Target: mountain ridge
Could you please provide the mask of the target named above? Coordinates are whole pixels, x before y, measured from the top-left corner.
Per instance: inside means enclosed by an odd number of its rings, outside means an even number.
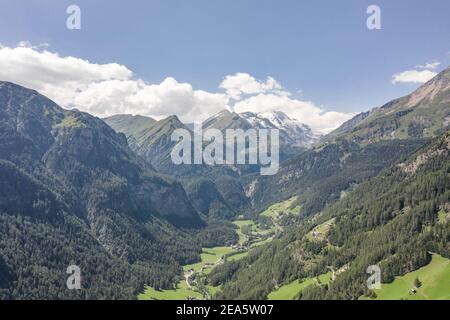
[[[244,130],[253,129],[278,129],[280,132],[280,136],[281,144],[294,146],[301,148],[307,148],[311,147],[313,143],[317,141],[318,135],[314,134],[309,126],[289,117],[284,113],[280,111],[254,113],[256,112],[250,112],[236,113],[225,109],[205,120],[203,123],[203,129],[213,128],[223,131],[227,129],[240,129]]]
[[[325,137],[322,142],[329,142],[338,139],[349,139],[361,143],[367,143],[381,140],[426,137],[432,137],[441,133],[450,127],[450,67],[448,67],[433,78],[428,81],[410,94],[400,98],[392,100],[380,107],[376,107],[369,111],[358,114]]]

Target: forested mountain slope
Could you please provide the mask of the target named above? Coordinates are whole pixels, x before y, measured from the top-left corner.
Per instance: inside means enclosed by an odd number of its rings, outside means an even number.
[[[299,203],[303,206],[301,213],[304,217],[319,212],[327,205],[335,201],[358,184],[376,175],[385,168],[416,150],[426,142],[422,139],[410,139],[408,140],[398,140],[374,143],[366,146],[344,140],[310,150],[290,159],[281,165],[278,174],[271,176],[253,176],[245,177],[247,184],[247,194],[252,200],[252,207],[255,212],[261,211],[271,204],[297,195]]]
[[[259,176],[260,167],[256,165],[224,165],[220,166],[196,165],[176,165],[172,162],[170,154],[176,144],[171,139],[172,133],[178,129],[191,130],[175,116],[158,121],[140,116],[122,115],[117,115],[104,119],[114,130],[125,134],[132,149],[150,162],[158,171],[175,176],[181,180],[188,191],[189,197],[199,211],[209,216],[220,217],[232,217],[250,209],[250,200],[244,189],[241,177],[254,173]],[[223,110],[203,122],[202,126],[204,130],[211,129],[221,130],[225,134],[226,129],[240,129],[245,131],[251,129],[278,129],[280,133],[280,160],[283,161],[295,155],[303,152],[317,140],[317,136],[313,134],[310,128],[296,120],[290,118],[282,112],[276,112],[264,114],[248,113],[239,114]],[[213,192],[209,192],[204,198],[201,187],[206,185],[210,186]],[[270,201],[280,199],[274,196]],[[248,181],[246,177],[243,181]]]
[[[182,186],[174,180],[158,173],[130,150],[124,136],[115,132],[101,120],[82,112],[65,110],[36,92],[7,82],[0,82],[0,269],[10,271],[0,277],[1,297],[30,298],[67,298],[76,296],[87,298],[131,298],[144,283],[159,286],[169,286],[174,276],[180,272],[179,265],[197,259],[200,248],[181,228],[201,228],[204,223],[188,199]],[[72,264],[80,265],[85,290],[69,291],[66,287],[66,268]]]
[[[259,211],[282,198],[286,199],[297,193],[299,201],[303,206],[303,213],[307,215],[315,213],[339,198],[343,193],[349,191],[355,185],[373,176],[402,157],[407,156],[427,140],[446,131],[450,125],[450,67],[439,74],[409,95],[392,101],[381,107],[359,114],[319,141],[314,148],[283,163],[278,174],[271,177],[246,177],[246,186],[247,194],[252,200],[253,211]],[[272,192],[266,192],[270,188]]]
[[[149,118],[126,115],[117,115],[105,119],[105,122],[118,132],[125,134],[132,149],[146,160],[159,171],[176,177],[182,182],[188,193],[190,199],[197,210],[210,217],[217,218],[225,218],[235,216],[249,207],[249,201],[239,180],[239,171],[231,166],[209,166],[205,164],[184,164],[178,165],[174,164],[171,158],[171,152],[177,143],[171,140],[172,133],[178,129],[185,129],[191,131],[175,115],[159,121],[153,121]],[[212,188],[203,196],[203,191],[205,184]]]
[[[362,294],[371,295],[366,285],[366,281],[369,276],[365,271],[369,265],[379,265],[382,271],[382,282],[391,282],[395,276],[405,274],[429,263],[431,259],[431,252],[450,258],[450,160],[449,156],[450,142],[450,131],[434,140],[405,160],[398,163],[368,181],[363,183],[333,205],[329,206],[318,216],[311,219],[283,237],[257,250],[241,261],[229,263],[218,268],[210,275],[210,280],[213,285],[223,284],[223,289],[217,298],[240,299],[259,299],[264,298],[279,285],[286,284],[298,279],[305,279],[326,273],[331,269],[336,271],[337,275],[336,279],[327,285],[315,285],[305,288],[298,297],[302,299],[358,299]]]

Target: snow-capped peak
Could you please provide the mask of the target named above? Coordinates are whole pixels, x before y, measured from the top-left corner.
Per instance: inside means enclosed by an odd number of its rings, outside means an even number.
[[[310,147],[318,138],[312,131],[310,127],[297,120],[291,118],[281,111],[275,111],[273,112],[263,112],[259,113],[247,112],[241,113],[240,116],[249,122],[253,126],[262,129],[262,128],[269,129],[280,129],[280,136],[285,142],[299,146]]]

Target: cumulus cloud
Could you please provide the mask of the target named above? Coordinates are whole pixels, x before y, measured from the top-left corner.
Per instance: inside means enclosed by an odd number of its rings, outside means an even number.
[[[326,133],[333,129],[353,115],[344,113],[325,111],[311,102],[294,99],[273,77],[267,77],[263,82],[246,73],[238,73],[226,76],[219,86],[225,92],[211,92],[195,89],[188,83],[181,83],[170,76],[157,84],[149,84],[138,78],[126,66],[115,63],[98,64],[72,56],[63,57],[48,50],[48,45],[33,46],[25,41],[13,48],[0,46],[0,80],[13,82],[34,89],[47,96],[65,108],[75,108],[102,117],[121,113],[146,115],[159,119],[175,114],[184,122],[199,122],[224,109],[233,109],[237,112],[251,111],[256,112],[281,111],[309,125],[318,132]]]
[[[62,106],[68,108],[76,108],[101,117],[121,113],[128,113],[146,115],[159,118],[173,114],[177,114],[185,122],[203,120],[212,113],[217,112],[227,107],[229,96],[219,93],[210,93],[199,90],[194,90],[190,84],[177,82],[174,78],[167,78],[159,84],[146,84],[143,80],[133,78],[133,72],[126,67],[117,63],[97,64],[79,58],[68,56],[63,58],[56,53],[48,51],[45,46],[33,46],[26,42],[21,42],[16,48],[0,47],[0,80],[9,81],[34,89],[47,96]]]
[[[438,61],[435,60],[428,62],[424,65],[420,65],[416,66],[416,68],[421,69],[427,69],[434,70],[438,68],[441,63]]]
[[[190,122],[200,121],[205,119],[213,113],[218,112],[227,107],[228,97],[223,94],[217,94],[199,90],[194,90],[190,84],[177,82],[174,78],[168,77],[159,84],[148,85],[141,80],[128,80],[124,81],[116,80],[112,80],[93,83],[76,97],[74,101],[74,105],[79,106],[83,106],[84,110],[97,115],[104,116],[121,113],[146,115],[158,119],[166,117],[174,114],[180,117],[183,121]]]
[[[427,70],[420,71],[416,70],[408,70],[410,71],[406,71],[393,75],[392,83],[394,84],[401,83],[419,83],[421,84],[426,82],[433,78],[433,77],[437,75],[437,73],[433,71]]]
[[[240,100],[242,95],[247,95],[263,93],[271,92],[275,92],[281,95],[289,95],[289,93],[283,90],[283,88],[275,79],[271,77],[267,77],[266,81],[258,81],[252,76],[247,73],[238,73],[226,76],[219,86],[219,88],[224,89],[228,95],[232,98],[236,100]]]
[[[28,87],[35,89],[53,99],[60,104],[70,107],[77,95],[93,83],[99,81],[103,81],[115,79],[122,80],[128,79],[132,76],[132,72],[124,66],[114,63],[101,65],[91,63],[88,61],[73,57],[61,57],[57,54],[44,50],[40,50],[36,47],[29,46],[22,42],[17,48],[0,47],[0,79],[13,82]]]
[[[392,76],[392,84],[405,83],[416,83],[420,84],[424,83],[428,81],[437,75],[437,72],[433,71],[438,68],[441,63],[437,61],[430,61],[423,65],[417,65],[415,70],[409,70],[398,73]]]
[[[309,125],[316,131],[322,133],[327,133],[334,129],[353,116],[353,114],[326,111],[309,101],[302,101],[297,99],[291,98],[292,94],[285,90],[280,83],[271,77],[267,77],[265,81],[261,81],[246,73],[237,73],[235,74],[226,76],[224,80],[220,83],[219,88],[224,89],[228,96],[235,101],[232,107],[236,112],[261,112],[282,111],[291,117]]]

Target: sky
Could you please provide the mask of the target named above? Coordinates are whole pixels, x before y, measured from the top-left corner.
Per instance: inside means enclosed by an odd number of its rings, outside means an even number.
[[[121,113],[141,114],[161,118],[175,113],[185,122],[200,121],[224,108],[235,110],[261,112],[280,110],[306,123],[319,132],[328,132],[355,114],[382,105],[390,100],[409,93],[450,64],[450,18],[450,2],[446,0],[371,0],[276,0],[152,0],[148,1],[80,0],[0,0],[0,80],[11,81],[36,89],[66,108],[76,107],[101,117]],[[81,10],[81,29],[69,30],[65,24],[68,18],[67,7],[74,4]],[[380,7],[381,29],[371,30],[367,28],[367,9],[371,4]]]

